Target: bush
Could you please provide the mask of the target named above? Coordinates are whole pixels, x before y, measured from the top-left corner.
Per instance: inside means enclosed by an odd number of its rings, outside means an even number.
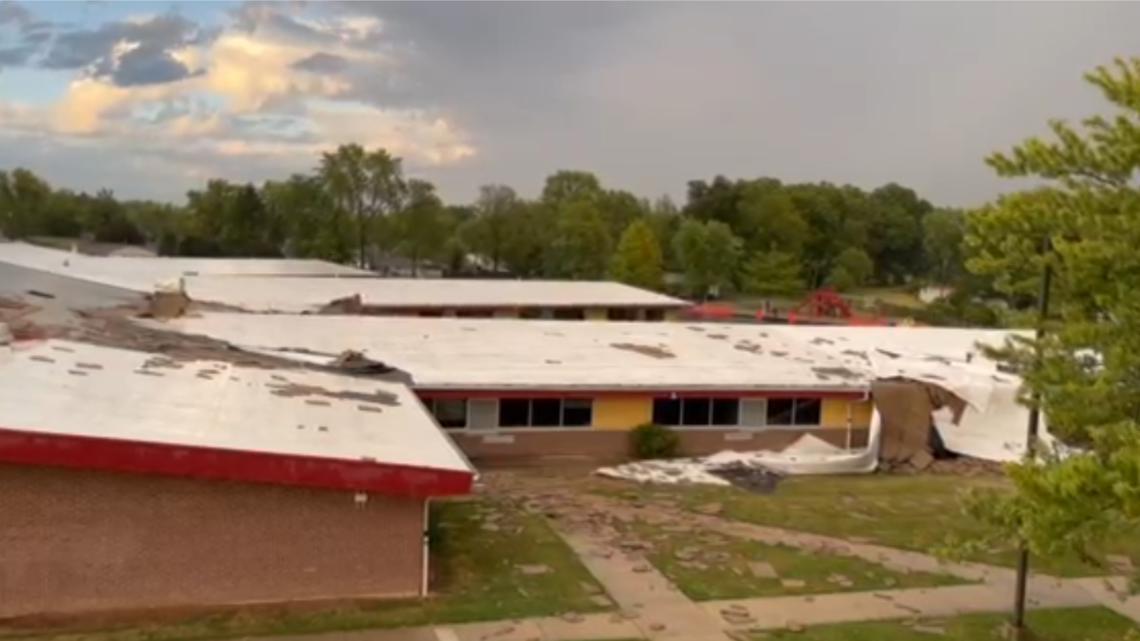
[[[674,431],[662,426],[654,424],[644,424],[634,429],[631,434],[633,449],[636,457],[640,459],[646,459],[669,458],[675,456],[679,445],[679,437]]]

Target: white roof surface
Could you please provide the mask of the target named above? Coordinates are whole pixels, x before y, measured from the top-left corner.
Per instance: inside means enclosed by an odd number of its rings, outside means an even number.
[[[333,300],[359,294],[366,306],[405,308],[449,307],[460,308],[633,306],[654,307],[683,307],[689,305],[686,301],[619,283],[606,281],[578,281],[374,278],[328,279],[294,278],[225,278],[205,276],[185,279],[187,294],[194,300],[220,303],[251,311],[301,312],[318,310]]]
[[[981,398],[968,387],[979,376],[988,379],[995,366],[985,360],[965,363],[965,348],[981,335],[960,330],[955,344],[928,330],[907,328],[824,328],[770,325],[704,324],[661,322],[613,322],[224,314],[208,314],[198,317],[185,317],[165,323],[185,332],[206,335],[257,351],[324,362],[345,349],[361,350],[372,358],[409,372],[418,389],[542,389],[785,390],[810,389],[842,391],[867,390],[872,379],[886,374],[953,382],[969,400]],[[911,341],[911,358],[901,359],[867,352],[879,345],[895,345]],[[294,348],[314,349],[319,355],[298,355]],[[962,362],[951,365],[944,352],[954,353]]]
[[[182,277],[203,274],[219,276],[358,276],[375,274],[351,267],[312,259],[210,258],[103,256],[93,256],[52,249],[21,242],[0,242],[0,262],[142,292],[152,292],[157,285]]]
[[[154,354],[53,339],[0,346],[0,427],[46,434],[92,437],[217,449],[357,461],[368,458],[379,463],[466,472],[472,470],[411,391],[401,384],[303,370],[246,368],[219,361],[178,361],[175,368]],[[281,391],[293,385],[320,388],[297,394]],[[357,393],[369,398],[337,398],[337,393]]]

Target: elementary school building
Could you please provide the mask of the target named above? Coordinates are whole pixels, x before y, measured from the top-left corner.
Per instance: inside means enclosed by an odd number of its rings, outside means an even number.
[[[235,314],[206,313],[165,322],[179,331],[208,336],[254,351],[318,363],[349,348],[406,373],[415,392],[433,412],[438,422],[476,463],[533,463],[555,459],[603,461],[625,458],[630,454],[629,430],[648,422],[677,428],[683,454],[707,454],[726,449],[780,449],[807,433],[839,446],[864,446],[872,412],[867,368],[810,343],[807,333],[826,329],[759,325],[710,325],[679,323],[624,323]]]
[[[466,494],[472,489],[474,471],[404,384],[262,364],[244,365],[229,356],[183,358],[66,340],[16,340],[0,341],[0,618],[206,607],[308,600],[422,596],[428,588],[427,503],[430,498]]]

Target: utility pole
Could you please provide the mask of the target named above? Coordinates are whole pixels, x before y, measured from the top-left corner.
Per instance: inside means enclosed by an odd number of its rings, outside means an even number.
[[[1020,545],[1018,564],[1017,569],[1013,627],[1014,641],[1028,641],[1028,630],[1025,625],[1025,616],[1029,567],[1029,549],[1023,540]],[[1038,303],[1038,319],[1036,331],[1036,363],[1041,364],[1041,349],[1040,344],[1045,335],[1045,324],[1048,314],[1052,275],[1052,268],[1048,258],[1052,250],[1050,239],[1047,235],[1043,243],[1042,252],[1045,261]],[[1026,450],[1030,459],[1035,454],[1039,428],[1039,416],[1040,394],[1035,391],[1032,396],[1032,403],[1028,417]]]

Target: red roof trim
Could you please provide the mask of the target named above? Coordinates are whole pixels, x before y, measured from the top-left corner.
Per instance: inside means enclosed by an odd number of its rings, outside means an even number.
[[[587,389],[558,390],[549,388],[488,390],[484,389],[463,390],[459,389],[430,389],[416,388],[415,393],[422,399],[493,398],[586,398],[609,397],[647,397],[656,398],[667,397],[764,398],[776,397],[781,398],[795,397],[799,398],[862,399],[868,394],[862,390],[842,391],[836,390],[818,391],[799,389],[775,390],[736,390],[726,389],[704,390],[642,389],[641,390]]]
[[[373,461],[346,461],[324,458],[151,443],[82,436],[47,434],[0,426],[0,462],[171,476],[211,480],[225,480],[418,497],[430,497],[469,494],[472,488],[474,473],[390,464]]]

